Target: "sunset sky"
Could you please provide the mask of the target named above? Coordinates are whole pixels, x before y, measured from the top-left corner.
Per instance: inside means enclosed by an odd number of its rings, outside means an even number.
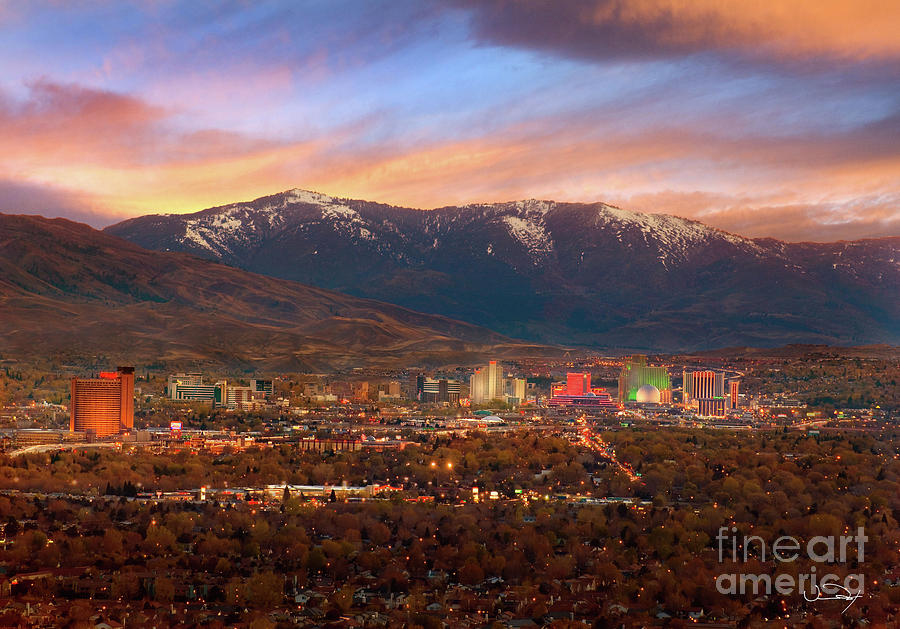
[[[191,211],[296,187],[419,208],[531,198],[610,203],[630,209],[688,216],[740,234],[799,240],[831,240],[900,235],[900,1],[834,0],[726,3],[714,0],[531,1],[243,2],[0,2],[0,211],[65,216],[100,226],[143,213]]]

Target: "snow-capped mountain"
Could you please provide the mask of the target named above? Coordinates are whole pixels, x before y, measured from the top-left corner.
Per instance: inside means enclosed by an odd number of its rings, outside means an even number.
[[[188,252],[259,273],[295,280],[484,325],[511,336],[542,341],[668,350],[744,345],[772,345],[787,342],[859,343],[900,341],[900,238],[821,244],[743,238],[694,221],[666,215],[633,212],[600,203],[580,204],[533,200],[420,210],[340,198],[303,190],[292,191],[188,214],[146,216],[110,226],[106,231],[149,248]]]

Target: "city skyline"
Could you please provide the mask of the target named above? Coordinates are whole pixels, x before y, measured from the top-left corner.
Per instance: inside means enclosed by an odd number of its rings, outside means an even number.
[[[0,527],[0,627],[207,627],[390,627],[468,629],[475,627],[888,627],[900,625],[900,140],[900,5],[885,0],[724,3],[711,0],[154,0],[150,2],[0,0]]]
[[[6,47],[0,58],[0,119],[7,131],[0,143],[0,191],[7,202],[1,211],[66,216],[98,226],[150,212],[187,212],[299,187],[336,195],[421,208],[530,198],[611,203],[633,210],[676,214],[749,236],[772,236],[790,240],[837,240],[898,234],[898,118],[896,5],[880,1],[849,6],[835,2],[724,8],[701,2],[674,13],[665,2],[457,3],[190,5],[166,2],[149,5],[4,3],[0,9],[0,32]]]

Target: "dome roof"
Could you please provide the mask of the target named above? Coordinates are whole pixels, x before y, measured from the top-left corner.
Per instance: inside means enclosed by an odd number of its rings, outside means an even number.
[[[659,403],[661,398],[658,388],[650,384],[645,384],[638,389],[636,393],[636,402],[641,403]]]

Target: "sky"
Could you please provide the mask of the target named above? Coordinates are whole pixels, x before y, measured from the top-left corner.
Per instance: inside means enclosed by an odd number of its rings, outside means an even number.
[[[230,1],[0,1],[0,212],[69,217],[99,227],[141,214],[194,211],[296,188],[419,208],[532,198],[613,204],[627,209],[687,216],[744,236],[823,241],[900,235],[900,3],[895,0],[798,0],[724,3],[717,0],[548,0]]]

